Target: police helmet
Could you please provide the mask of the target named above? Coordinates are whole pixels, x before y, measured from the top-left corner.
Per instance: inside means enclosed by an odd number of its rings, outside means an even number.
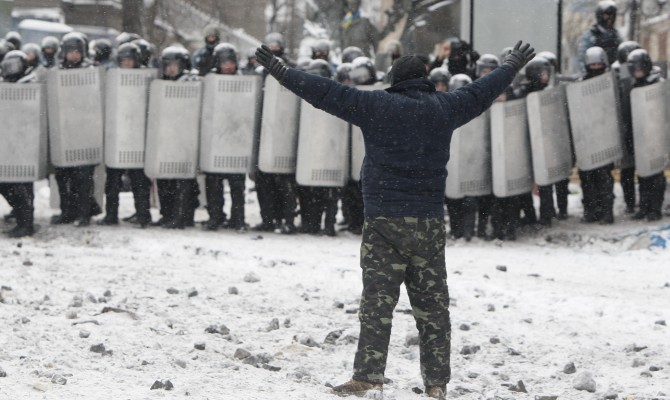
[[[368,85],[372,84],[376,82],[376,70],[370,58],[363,56],[361,56],[352,61],[352,69],[350,73],[351,78],[354,84],[359,85]]]
[[[204,28],[203,33],[203,38],[205,42],[207,48],[214,49],[220,41],[221,37],[221,32],[218,26],[214,25],[215,24],[210,24]],[[214,37],[214,40],[209,40],[210,35]]]
[[[94,40],[92,44],[94,55],[93,54],[94,61],[103,62],[107,60],[111,57],[113,48],[112,49],[112,44],[110,40],[102,38],[104,39],[98,39]]]
[[[342,62],[345,63],[352,63],[355,59],[359,57],[364,56],[364,52],[359,48],[354,46],[350,46],[350,47],[345,48],[342,53]]]
[[[449,91],[451,92],[456,90],[467,85],[468,84],[472,83],[472,80],[468,75],[464,74],[457,74],[452,77],[451,78],[449,82]]]
[[[592,65],[603,64],[607,69],[609,66],[608,58],[604,49],[598,46],[594,46],[586,50],[585,57],[585,65],[588,70]]]
[[[283,35],[277,32],[273,32],[266,35],[263,41],[263,43],[269,47],[276,56],[282,56],[284,52],[285,47],[285,43]]]
[[[15,47],[13,48],[17,50],[21,49],[22,45],[22,37],[18,32],[14,31],[9,31],[5,36],[5,40],[6,40],[11,43]]]
[[[555,71],[558,69],[558,61],[557,57],[553,52],[547,51],[543,51],[537,54],[537,56],[545,59],[551,64]]]
[[[492,54],[484,54],[477,60],[476,65],[476,75],[481,78],[482,73],[486,72],[490,72],[500,66],[500,62],[499,58]]]
[[[598,26],[599,25],[605,27],[605,15],[609,15],[612,17],[611,20],[613,23],[616,18],[617,12],[617,7],[615,2],[611,0],[605,0],[599,2],[596,7],[595,13]]]
[[[123,44],[131,42],[138,39],[141,39],[141,36],[135,33],[123,32],[122,31],[115,39],[115,40],[117,47],[122,45]]]
[[[165,76],[166,68],[170,63],[175,62],[179,62],[180,71],[180,75],[191,69],[191,61],[189,53],[185,48],[176,46],[169,46],[162,51],[161,56],[161,63],[163,76]]]
[[[117,48],[117,62],[120,66],[123,59],[131,59],[134,64],[133,68],[139,68],[142,64],[142,53],[140,47],[134,43],[125,43]]]
[[[329,63],[325,60],[321,59],[314,59],[316,60],[311,60],[309,64],[306,69],[306,72],[323,77],[327,78],[331,78],[332,74]]]
[[[352,80],[350,75],[352,68],[352,64],[350,63],[343,63],[338,66],[336,70],[336,80],[341,83]]]
[[[39,65],[40,61],[40,57],[41,51],[40,46],[34,43],[27,43],[20,49],[25,53],[28,58],[28,63],[30,67],[35,67]]]
[[[502,61],[504,61],[513,49],[512,47],[506,47],[502,49],[501,54],[499,59]]]
[[[627,62],[628,55],[634,50],[642,48],[638,42],[634,41],[624,41],[618,46],[617,51],[617,59],[619,63],[623,65]]]
[[[627,64],[630,74],[635,77],[635,72],[642,71],[644,76],[641,78],[646,78],[651,73],[653,66],[652,61],[649,54],[646,50],[642,49],[638,49],[631,51],[627,58]]]
[[[77,51],[81,54],[82,58],[86,57],[87,53],[87,46],[86,41],[82,35],[78,32],[71,32],[65,35],[64,35],[61,41],[61,48],[64,55],[66,55],[72,51]]]
[[[451,77],[449,72],[446,67],[440,67],[434,69],[430,71],[429,77],[428,77],[430,81],[437,85],[438,83],[442,83],[448,87]]]
[[[0,68],[2,71],[2,76],[4,80],[14,82],[23,77],[29,67],[27,57],[25,53],[19,50],[13,50],[8,52],[0,63]]]
[[[217,72],[220,73],[220,67],[223,62],[227,61],[231,61],[238,65],[238,55],[237,50],[235,46],[229,43],[220,43],[214,48],[214,52],[215,66]]]
[[[47,36],[42,39],[41,44],[41,49],[42,53],[46,53],[45,49],[46,50],[53,50],[51,54],[56,54],[60,49],[60,43],[58,39],[56,37],[52,36]]]
[[[326,39],[321,39],[316,41],[312,47],[312,58],[323,58],[327,59],[330,52],[330,42]]]
[[[529,61],[525,67],[525,74],[528,81],[532,83],[539,84],[548,84],[548,80],[551,76],[553,68],[551,63],[543,57],[537,56],[530,61]],[[543,74],[546,74],[547,82],[543,82]]]
[[[135,45],[139,48],[140,52],[140,64],[144,66],[148,66],[151,59],[154,53],[154,49],[151,43],[150,43],[144,39],[138,39],[130,42]]]

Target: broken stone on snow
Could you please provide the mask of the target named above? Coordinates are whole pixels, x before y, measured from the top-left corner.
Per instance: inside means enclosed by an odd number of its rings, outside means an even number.
[[[568,374],[572,374],[576,373],[576,368],[574,362],[569,362],[569,363],[565,365],[563,369],[563,373]]]
[[[577,390],[586,391],[592,393],[596,393],[596,382],[593,377],[591,373],[586,371],[577,375],[573,381],[573,388]]]

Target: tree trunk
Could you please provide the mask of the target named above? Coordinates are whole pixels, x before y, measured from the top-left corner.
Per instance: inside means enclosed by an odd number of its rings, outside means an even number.
[[[142,20],[143,8],[143,0],[122,0],[122,29],[126,32],[136,33],[142,36],[144,36]]]

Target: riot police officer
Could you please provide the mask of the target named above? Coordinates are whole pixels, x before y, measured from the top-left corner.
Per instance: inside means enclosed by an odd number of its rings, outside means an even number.
[[[352,63],[356,58],[360,57],[365,56],[365,55],[361,49],[357,47],[353,46],[350,46],[345,48],[342,52],[341,59],[342,59],[342,63]]]
[[[240,231],[246,230],[245,215],[245,185],[246,175],[234,173],[205,173],[205,189],[207,201],[207,210],[209,214],[209,220],[205,222],[205,230],[217,230],[219,226]],[[239,75],[237,50],[231,43],[220,43],[214,49],[213,53],[214,57],[214,73],[225,75]],[[226,221],[226,215],[223,210],[224,204],[224,181],[227,181],[230,188],[231,202],[230,218]]]
[[[147,226],[151,223],[150,205],[150,193],[151,183],[149,179],[145,174],[143,168],[125,170],[116,168],[106,167],[106,176],[105,191],[106,199],[105,208],[106,214],[104,218],[97,223],[100,225],[118,225],[119,192],[122,186],[122,177],[124,173],[128,176],[134,199],[135,209],[135,215],[133,219],[143,228]],[[141,51],[134,43],[125,43],[118,48],[117,55],[117,62],[119,68],[128,69],[132,69],[141,68]]]
[[[138,39],[131,42],[139,48],[140,52],[140,63],[142,67],[153,68],[159,67],[153,63],[154,59],[154,46],[150,43],[144,39]]]
[[[640,199],[639,211],[632,218],[638,220],[646,218],[649,221],[656,221],[662,219],[662,206],[664,199],[666,184],[666,180],[663,171],[647,177],[638,176]],[[634,81],[633,88],[648,86],[663,80],[660,69],[652,65],[652,61],[647,51],[643,49],[637,49],[630,52],[627,58],[627,66],[631,76]]]
[[[298,230],[300,233],[317,234],[321,233],[321,222],[323,216],[324,218],[324,227],[323,232],[328,236],[335,236],[336,232],[335,228],[338,205],[339,187],[315,186],[309,186],[297,184],[297,192],[299,197],[301,221],[301,225]],[[311,61],[306,70],[306,72],[328,78],[332,78],[331,67],[327,60],[321,59],[316,59]],[[329,146],[329,143],[323,143],[324,146]]]
[[[17,225],[13,228],[6,232],[9,237],[16,238],[30,236],[34,233],[34,199],[33,182],[21,182],[17,183],[0,183],[0,192],[6,199],[9,204],[12,208],[12,212],[10,215],[16,219]],[[18,50],[13,50],[8,53],[0,63],[0,68],[3,82],[14,83],[31,83],[36,81],[36,77],[32,73],[32,69],[29,65],[26,54]]]
[[[27,57],[27,62],[30,69],[31,67],[31,71],[36,77],[37,81],[42,82],[46,81],[46,70],[41,62],[41,51],[40,46],[34,43],[28,43],[23,46],[21,50],[25,53]]]
[[[449,219],[450,232],[451,238],[456,239],[464,238],[464,203],[463,198],[452,198],[445,195],[445,202]],[[440,90],[452,92],[473,82],[472,80],[468,75],[462,74],[458,74],[451,77],[447,85],[446,84],[447,90]],[[441,67],[432,70],[430,76],[433,76],[433,72],[443,70],[442,75],[449,74],[447,67]]]
[[[104,39],[97,39],[92,42],[92,46],[93,60],[95,66],[102,66],[107,70],[111,68],[115,68],[118,66],[114,61],[112,56],[113,50],[111,41]]]
[[[41,40],[41,48],[43,60],[43,65],[47,68],[54,68],[57,64],[58,54],[60,50],[60,44],[59,40],[55,37],[51,36],[47,36]]]
[[[6,34],[4,39],[8,42],[12,44],[15,50],[20,50],[22,46],[22,38],[21,34],[15,31],[10,31]]]
[[[220,29],[215,25],[208,25],[203,32],[205,46],[196,51],[193,55],[192,62],[194,68],[198,70],[200,76],[203,76],[210,72],[215,66],[214,48],[219,44],[221,36]]]
[[[429,79],[436,87],[436,91],[441,92],[449,92],[449,82],[451,77],[449,73],[447,68],[443,67],[439,67],[441,68],[436,68],[431,71],[430,70]]]
[[[542,226],[551,226],[552,220],[555,217],[561,220],[567,219],[568,195],[569,178],[552,185],[539,185],[538,188],[540,200],[540,214],[539,221]],[[546,89],[550,85],[554,68],[550,61],[538,55],[526,65],[525,73],[527,81],[526,94],[528,94]],[[556,196],[558,208],[558,214],[554,205],[554,198],[553,196],[554,186],[556,190]]]
[[[52,217],[52,224],[66,224],[74,222],[75,227],[89,226],[91,216],[101,213],[101,209],[94,198],[94,173],[95,165],[84,165],[73,167],[55,167],[55,175],[60,197],[61,214]],[[71,32],[62,37],[61,47],[63,54],[63,59],[60,65],[60,69],[69,69],[88,68],[93,66],[86,57],[87,47],[85,38],[78,32]]]
[[[198,196],[200,192],[197,181],[194,177],[193,179],[156,179],[160,206],[161,219],[155,224],[167,229],[181,229],[194,226],[194,214],[199,204]],[[188,51],[182,47],[171,46],[164,49],[161,54],[161,71],[162,79],[174,81],[187,81],[195,79],[190,75],[191,61]]]
[[[250,48],[246,54],[246,62],[244,66],[240,69],[243,75],[251,75],[258,74],[256,70],[259,66],[256,59],[255,52],[255,48]]]
[[[624,157],[620,171],[620,182],[622,187],[624,200],[626,205],[625,214],[631,214],[635,213],[636,198],[635,179],[635,169],[633,157],[634,151],[631,110],[628,106],[630,102],[630,92],[636,80],[631,77],[627,64],[627,56],[634,50],[641,48],[640,44],[634,41],[625,41],[618,46],[617,53],[617,61],[612,66],[612,70],[616,72],[618,83],[622,117],[621,121],[623,136]]]
[[[613,192],[614,180],[612,176],[613,164],[606,165],[606,166],[587,171],[580,169],[578,170],[580,179],[582,185],[584,213],[581,221],[587,223],[598,222],[602,224],[610,224],[614,222],[613,211],[614,196]],[[609,63],[607,54],[604,49],[597,47],[592,47],[586,50],[584,61],[586,72],[583,78],[584,80],[599,76],[605,73],[609,70]]]
[[[578,54],[579,67],[583,75],[587,72],[586,63],[586,50],[593,47],[601,47],[605,52],[608,66],[612,64],[616,59],[617,48],[623,40],[614,26],[616,21],[617,13],[616,2],[609,0],[605,0],[598,3],[595,10],[596,22],[588,31],[584,33],[579,43]]]
[[[254,227],[254,230],[270,232],[277,230],[285,234],[294,234],[297,230],[294,221],[296,214],[296,189],[295,174],[267,173],[259,170],[255,175],[256,190],[259,203],[262,223]],[[295,66],[295,63],[286,56],[283,36],[279,33],[273,32],[265,36],[264,42],[271,50],[274,55],[282,60],[286,65]],[[267,71],[263,69],[263,75],[267,77]]]

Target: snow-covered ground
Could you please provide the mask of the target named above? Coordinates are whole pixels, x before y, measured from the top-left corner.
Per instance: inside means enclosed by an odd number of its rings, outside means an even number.
[[[326,384],[339,384],[350,378],[358,330],[357,309],[361,286],[358,258],[360,237],[342,233],[336,238],[310,236],[202,231],[194,228],[183,231],[141,230],[127,224],[115,227],[48,226],[48,188],[41,184],[37,193],[37,220],[42,230],[33,238],[17,240],[0,239],[0,368],[8,376],[0,378],[0,399],[142,399],[191,397],[197,399],[335,399]],[[570,218],[548,231],[525,232],[516,243],[451,241],[447,248],[452,324],[452,380],[448,387],[450,399],[533,399],[539,395],[570,399],[602,399],[608,394],[637,400],[670,397],[670,333],[664,321],[670,320],[670,251],[648,248],[650,235],[641,232],[667,226],[670,217],[656,224],[621,220],[621,203],[617,203],[617,224],[605,227],[579,224],[579,193],[570,197]],[[422,388],[414,323],[405,293],[396,309],[387,372],[386,399],[420,399],[411,389]],[[591,373],[596,383],[596,393],[575,390],[573,380],[583,372]],[[251,225],[260,222],[254,194],[248,195],[247,220]],[[129,193],[123,193],[121,217],[133,213]],[[156,380],[172,382],[173,390],[149,390]],[[481,347],[475,354],[460,355],[465,345]],[[522,380],[528,394],[508,390]],[[577,373],[564,374],[564,366],[573,361]],[[8,212],[7,204],[0,200],[0,214]],[[206,219],[206,212],[198,210],[197,219]],[[221,333],[205,332],[212,325]],[[102,343],[101,353],[90,349]],[[243,350],[252,355],[242,360]],[[193,348],[204,343],[204,351]]]

